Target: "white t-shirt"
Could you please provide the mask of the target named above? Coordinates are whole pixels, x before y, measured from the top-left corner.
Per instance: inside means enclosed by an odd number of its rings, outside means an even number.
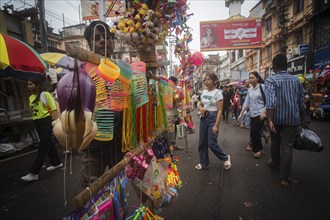
[[[204,109],[207,111],[218,111],[217,104],[218,101],[223,99],[223,95],[222,92],[217,89],[212,90],[214,91],[203,90],[202,94],[201,95],[201,100],[204,105]],[[212,103],[211,101],[212,99]]]

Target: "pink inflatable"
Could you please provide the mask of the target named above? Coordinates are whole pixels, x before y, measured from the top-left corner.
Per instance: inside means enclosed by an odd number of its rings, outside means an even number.
[[[189,62],[195,65],[195,66],[199,66],[204,62],[204,58],[202,53],[200,52],[196,52],[194,53],[193,53],[189,59]]]

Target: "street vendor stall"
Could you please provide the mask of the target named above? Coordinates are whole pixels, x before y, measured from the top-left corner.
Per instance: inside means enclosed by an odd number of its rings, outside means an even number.
[[[77,210],[69,216],[75,219],[96,219],[103,215],[109,218],[121,219],[129,217],[134,218],[139,215],[155,219],[154,210],[168,206],[178,195],[177,189],[182,185],[177,166],[178,158],[174,156],[173,147],[169,146],[165,131],[168,129],[165,109],[172,106],[173,99],[178,97],[182,103],[180,108],[181,114],[180,133],[179,138],[184,138],[183,132],[189,119],[188,113],[191,107],[190,98],[190,81],[197,58],[191,59],[187,44],[192,40],[188,27],[183,25],[187,19],[187,1],[183,0],[174,2],[151,1],[143,2],[133,1],[127,1],[126,10],[110,30],[121,40],[137,49],[140,55],[140,62],[127,63],[121,60],[116,60],[87,51],[66,43],[67,55],[84,63],[80,66],[76,60],[72,69],[60,80],[56,89],[60,112],[59,120],[54,122],[54,133],[62,145],[68,150],[74,150],[88,154],[90,141],[110,141],[115,139],[116,131],[122,133],[121,148],[122,152],[126,152],[124,159],[112,167],[96,180],[90,183],[74,200]],[[180,89],[174,90],[174,85],[165,78],[153,75],[157,69],[155,45],[163,41],[169,32],[175,28],[179,45],[183,47],[181,51],[178,47],[177,52],[181,54],[182,66],[177,73],[180,79]],[[127,179],[133,184],[141,197],[141,204],[134,213],[125,213],[127,204],[127,198],[124,194],[125,188],[124,183]],[[122,112],[122,129],[114,129],[114,112]],[[150,201],[150,208],[142,205],[145,195]],[[181,28],[186,33],[181,41],[179,37]]]

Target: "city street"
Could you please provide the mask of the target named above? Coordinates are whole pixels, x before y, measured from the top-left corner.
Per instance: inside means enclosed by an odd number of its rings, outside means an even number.
[[[131,0],[120,1],[100,0],[8,0],[0,2],[0,220],[106,220],[163,220],[330,220],[330,33],[330,1],[281,0],[151,0],[147,1]],[[203,120],[200,133],[196,108],[190,115],[185,113],[199,100],[202,115],[206,110],[207,120],[214,120],[218,109],[232,110],[237,118],[239,109],[250,111],[252,131],[240,127],[232,116],[221,122],[218,134],[218,142],[224,153],[214,148],[214,138],[207,138]],[[314,115],[308,127],[320,137],[325,150],[314,152],[294,149],[292,165],[289,177],[287,168],[291,165],[291,149],[287,149],[288,139],[294,140],[295,127],[279,128],[275,125],[293,126],[299,123],[297,108],[304,106],[306,113],[305,121],[310,120],[308,110]],[[282,139],[283,155],[271,148],[271,140],[262,139],[263,150],[258,139],[262,124],[259,120],[265,118],[264,107],[274,122],[274,127],[282,132],[275,136],[273,144]],[[181,123],[176,130],[181,139],[176,144],[166,139],[172,136],[160,133],[173,130],[175,121]],[[209,151],[209,164],[204,164],[204,150],[200,149],[201,163],[198,154],[199,142],[208,144],[216,154]],[[187,127],[191,130],[191,121],[194,121],[194,132],[183,137]],[[123,160],[118,162],[121,150],[127,153]],[[250,141],[255,154],[247,148]],[[308,137],[303,142],[317,142]],[[270,163],[272,149],[274,164]],[[80,154],[77,150],[86,152],[87,156]],[[56,148],[50,143],[57,140]],[[175,146],[169,148],[165,141]],[[278,165],[281,156],[280,173]],[[68,148],[76,150],[69,153]]]
[[[309,127],[320,136],[325,147],[324,151],[318,153],[295,150],[291,176],[293,184],[291,188],[284,189],[279,186],[279,173],[271,170],[266,165],[266,161],[270,158],[269,145],[264,144],[265,154],[261,159],[255,159],[245,149],[249,139],[249,130],[237,127],[232,119],[229,124],[221,123],[219,138],[221,145],[232,157],[232,168],[224,171],[223,164],[210,152],[210,169],[201,171],[194,168],[198,161],[197,149],[198,145],[198,120],[193,111],[196,133],[188,136],[188,150],[175,151],[180,159],[178,166],[183,186],[179,191],[179,196],[170,207],[163,208],[159,215],[167,219],[232,219],[236,220],[259,219],[271,220],[280,219],[316,219],[321,220],[330,219],[329,209],[330,205],[330,154],[329,121],[312,121]],[[72,175],[67,174],[65,186],[68,204],[64,207],[64,187],[63,170],[56,170],[48,173],[45,168],[41,171],[38,182],[24,183],[19,177],[26,174],[36,154],[32,153],[26,155],[7,160],[1,160],[0,165],[1,184],[0,213],[0,219],[60,219],[75,209],[72,200],[80,190],[80,159],[79,154],[72,155]],[[67,169],[70,170],[70,155],[67,159]],[[140,205],[131,203],[128,198],[130,205],[136,206]],[[178,142],[184,146],[184,140]],[[62,154],[63,148],[58,149]],[[64,154],[61,155],[64,161]]]

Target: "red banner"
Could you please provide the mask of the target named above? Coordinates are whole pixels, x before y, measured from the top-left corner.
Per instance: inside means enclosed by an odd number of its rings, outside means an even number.
[[[241,49],[262,48],[262,25],[261,18],[249,18],[247,19],[236,19],[228,20],[208,21],[204,21],[200,22],[200,52],[213,51],[224,50],[237,49]]]

